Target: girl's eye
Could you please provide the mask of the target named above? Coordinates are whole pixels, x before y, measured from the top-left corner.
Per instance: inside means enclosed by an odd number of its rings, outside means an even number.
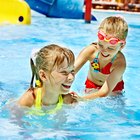
[[[103,45],[101,44],[97,44],[100,46],[98,47],[103,47]]]
[[[65,71],[61,72],[63,75],[68,75],[69,73]]]
[[[114,50],[114,48],[108,47],[109,50]]]
[[[68,76],[70,72],[72,75],[75,75],[75,71],[73,69],[71,72],[63,71],[61,72],[62,74],[67,76],[67,74]]]
[[[71,72],[72,75],[75,75],[75,71],[73,69]]]

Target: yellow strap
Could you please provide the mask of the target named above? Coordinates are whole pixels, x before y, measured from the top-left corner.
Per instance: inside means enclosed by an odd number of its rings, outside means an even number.
[[[43,110],[34,108],[35,109],[31,109],[30,112],[27,113],[31,115],[44,116],[46,114]]]
[[[36,80],[35,82],[37,87],[41,87],[41,83],[40,80]]]
[[[59,102],[58,102],[56,107],[53,109],[49,111],[46,111],[47,114],[54,114],[55,113],[62,108],[63,102],[63,100],[62,95],[59,95]]]
[[[40,109],[41,109],[41,88],[38,88],[37,91],[35,102],[35,108]]]
[[[62,95],[59,95],[59,100],[55,108],[51,110],[45,112],[40,108],[42,107],[41,100],[41,88],[38,88],[37,91],[35,102],[35,109],[31,110],[29,113],[29,114],[43,116],[46,114],[54,114],[55,113],[62,108],[63,103],[63,99]]]

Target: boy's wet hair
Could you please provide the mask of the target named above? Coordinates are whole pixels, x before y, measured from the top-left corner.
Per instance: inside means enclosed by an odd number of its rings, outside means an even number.
[[[128,32],[128,25],[126,21],[121,17],[115,16],[112,16],[105,18],[101,23],[99,27],[99,30],[102,30],[104,33],[113,35],[115,37],[120,38],[118,39],[122,40],[126,39]]]

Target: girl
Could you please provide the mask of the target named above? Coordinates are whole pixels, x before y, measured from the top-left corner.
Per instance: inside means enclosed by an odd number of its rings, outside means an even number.
[[[75,60],[74,55],[72,51],[66,48],[63,48],[57,45],[54,44],[43,47],[38,53],[36,53],[35,63],[34,64],[32,57],[31,59],[32,77],[30,87],[23,95],[19,100],[18,103],[21,106],[26,106],[30,107],[35,106],[35,108],[41,109],[42,106],[45,106],[57,104],[55,110],[57,110],[61,108],[63,103],[70,104],[76,102],[76,99],[73,98],[73,94],[69,94],[69,91],[75,77],[74,66],[74,62]],[[33,87],[34,76],[36,78],[35,85],[35,87]],[[54,109],[53,112],[55,112]]]
[[[85,93],[91,93],[83,97],[86,99],[94,99],[99,97],[103,97],[116,94],[121,93],[124,88],[123,75],[124,72],[126,67],[126,62],[125,57],[121,51],[124,47],[126,43],[126,39],[128,31],[128,26],[125,20],[120,17],[111,16],[113,17],[108,17],[101,22],[98,32],[98,41],[97,43],[93,43],[87,47],[83,49],[76,60],[75,65],[75,72],[78,72],[84,64],[89,60],[90,64],[86,82],[85,83],[86,86]]]

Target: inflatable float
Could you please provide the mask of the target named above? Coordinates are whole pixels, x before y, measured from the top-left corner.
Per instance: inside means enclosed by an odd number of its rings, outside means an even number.
[[[31,11],[29,5],[23,0],[0,0],[0,24],[30,24],[31,22]]]
[[[38,12],[47,16],[48,17],[61,18],[78,19],[84,19],[84,11],[83,13],[84,0],[26,0],[26,1],[29,5],[31,8],[32,9]],[[91,20],[96,20],[96,19],[92,14]]]

